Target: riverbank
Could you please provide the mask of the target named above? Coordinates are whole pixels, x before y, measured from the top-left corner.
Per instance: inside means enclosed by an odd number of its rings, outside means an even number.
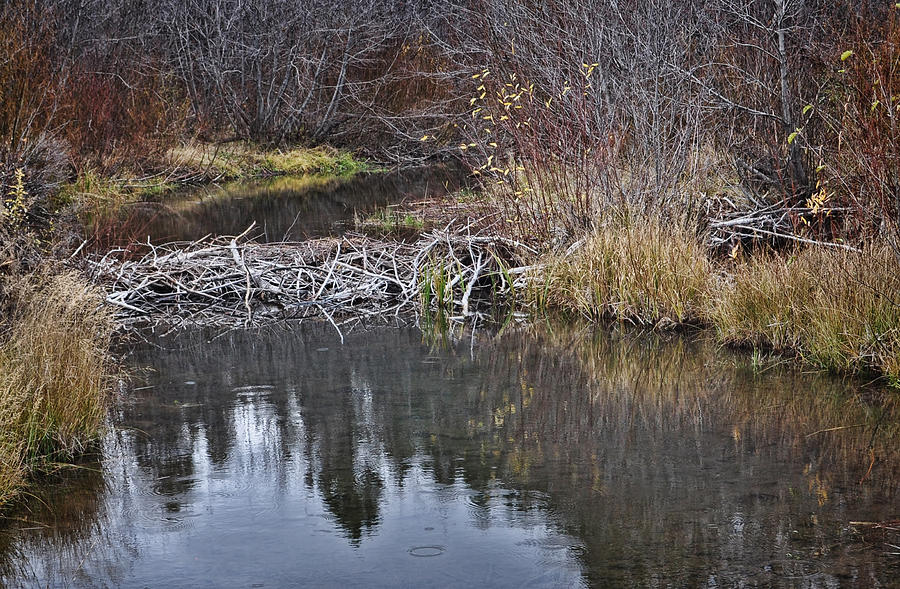
[[[89,170],[81,171],[73,180],[62,185],[54,199],[57,208],[71,206],[83,213],[105,211],[139,199],[166,194],[184,186],[278,177],[302,177],[313,176],[346,177],[362,172],[376,169],[371,163],[357,158],[349,152],[325,146],[307,148],[299,147],[280,149],[267,148],[248,142],[237,142],[222,144],[188,142],[170,149],[161,160],[150,167],[150,172],[119,173],[111,176]]]
[[[605,227],[562,254],[547,254],[530,284],[529,300],[544,311],[585,317],[592,320],[613,319],[662,328],[696,325],[714,329],[721,343],[794,356],[811,366],[842,373],[873,373],[883,375],[889,385],[900,388],[900,302],[895,298],[900,289],[900,259],[886,243],[871,243],[858,250],[809,244],[780,251],[735,252],[734,257],[712,256],[690,232],[649,219]]]

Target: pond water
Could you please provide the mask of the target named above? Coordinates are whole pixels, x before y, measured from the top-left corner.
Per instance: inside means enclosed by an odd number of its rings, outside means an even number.
[[[261,241],[295,241],[337,234],[354,227],[354,220],[387,205],[406,201],[439,197],[462,187],[465,176],[455,167],[430,166],[383,173],[362,174],[350,177],[311,176],[298,178],[278,177],[251,182],[241,181],[228,184],[186,189],[181,192],[138,202],[117,211],[113,218],[102,217],[94,221],[89,229],[101,249],[150,240],[157,244],[172,241],[193,241],[209,235],[239,235],[255,222],[252,236]]]
[[[435,335],[412,327],[356,329],[341,343],[331,326],[307,323],[300,327],[217,334],[185,331],[127,347],[136,378],[117,406],[99,463],[64,472],[7,523],[0,537],[0,581],[8,586],[108,587],[571,587],[642,586],[665,587],[890,587],[900,580],[900,533],[859,523],[898,519],[897,400],[855,384],[778,365],[751,364],[746,354],[732,354],[698,337],[656,335],[616,330],[539,327]]]

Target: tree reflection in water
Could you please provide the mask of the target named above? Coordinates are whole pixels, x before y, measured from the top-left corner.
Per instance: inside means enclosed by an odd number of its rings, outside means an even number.
[[[40,579],[130,579],[128,571],[111,572],[119,549],[98,550],[98,546],[121,546],[121,529],[129,530],[135,560],[174,557],[160,548],[161,537],[186,537],[217,526],[224,532],[247,533],[247,521],[291,521],[318,509],[367,564],[372,583],[410,582],[395,553],[373,565],[365,559],[387,541],[408,557],[405,535],[416,535],[431,519],[466,530],[431,548],[449,561],[488,530],[522,529],[512,544],[496,548],[528,555],[536,569],[563,571],[535,584],[558,584],[573,569],[586,585],[666,583],[703,585],[741,580],[754,584],[822,586],[854,579],[863,586],[900,574],[897,559],[883,554],[884,536],[851,527],[849,521],[896,518],[898,413],[896,397],[850,382],[773,365],[762,370],[700,338],[619,331],[537,328],[480,335],[476,346],[463,337],[429,337],[414,329],[376,329],[350,334],[342,347],[328,326],[307,325],[299,329],[231,333],[210,340],[200,332],[156,340],[133,351],[134,366],[152,366],[146,385],[120,404],[105,448],[107,492],[96,476],[78,492],[93,497],[89,508],[66,514],[74,501],[66,495],[49,501],[56,518],[50,528],[70,533],[18,532],[5,550],[8,580],[28,568]],[[495,555],[441,572],[460,580],[483,582],[500,557]],[[265,551],[298,538],[273,527]],[[336,583],[346,560],[320,573],[319,583]],[[302,523],[301,534],[320,537],[330,531],[320,524]],[[518,584],[507,570],[499,584]]]

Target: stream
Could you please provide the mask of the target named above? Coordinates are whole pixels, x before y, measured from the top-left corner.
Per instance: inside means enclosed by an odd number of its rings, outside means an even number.
[[[20,587],[896,587],[900,581],[900,531],[876,523],[900,519],[900,399],[866,384],[724,349],[706,333],[661,334],[616,327],[553,324],[459,327],[443,333],[411,326],[360,326],[340,337],[327,322],[222,332],[197,329],[147,334],[118,344],[132,377],[116,402],[98,459],[51,476],[34,490],[34,496],[0,525],[0,586]],[[207,233],[238,233],[254,220],[268,239],[299,239],[340,231],[357,206],[394,202],[400,194],[416,196],[443,182],[383,179],[339,181],[307,191],[256,187],[180,199],[135,224],[152,240],[195,239]]]

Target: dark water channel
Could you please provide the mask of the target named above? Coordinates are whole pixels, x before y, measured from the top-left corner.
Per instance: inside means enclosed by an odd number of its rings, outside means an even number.
[[[383,173],[362,174],[350,178],[319,176],[297,178],[278,177],[250,182],[245,181],[189,189],[132,204],[117,212],[115,218],[103,218],[94,222],[90,231],[96,235],[99,247],[111,247],[149,240],[157,244],[172,241],[193,241],[209,235],[239,235],[255,222],[252,236],[261,241],[295,241],[337,234],[354,227],[355,217],[363,217],[379,208],[392,204],[442,196],[461,187],[465,177],[454,167],[431,166]]]
[[[204,333],[186,332],[134,347],[128,360],[136,367],[150,367],[116,411],[99,466],[65,474],[6,530],[0,550],[7,585],[145,587],[567,587],[576,586],[731,587],[890,587],[900,579],[900,557],[888,554],[900,535],[849,522],[897,519],[896,414],[891,403],[874,410],[856,385],[777,366],[760,373],[740,358],[702,341],[617,332],[533,329],[433,339],[414,328],[376,328],[348,334],[343,346],[330,326],[309,323],[298,329],[231,333],[208,342]]]
[[[900,524],[872,525],[900,519],[900,409],[897,395],[782,365],[753,363],[747,353],[729,353],[699,335],[667,336],[603,329],[534,327],[432,335],[412,327],[356,329],[341,341],[330,324],[307,324],[219,334],[188,330],[122,346],[135,377],[114,408],[98,462],[64,470],[33,490],[34,496],[0,525],[0,586],[27,587],[900,587]],[[337,232],[356,210],[444,189],[445,177],[400,175],[306,185],[258,185],[147,205],[148,216],[132,215],[133,227],[152,240],[193,239],[207,233],[239,233],[255,220],[266,239],[295,239]]]

